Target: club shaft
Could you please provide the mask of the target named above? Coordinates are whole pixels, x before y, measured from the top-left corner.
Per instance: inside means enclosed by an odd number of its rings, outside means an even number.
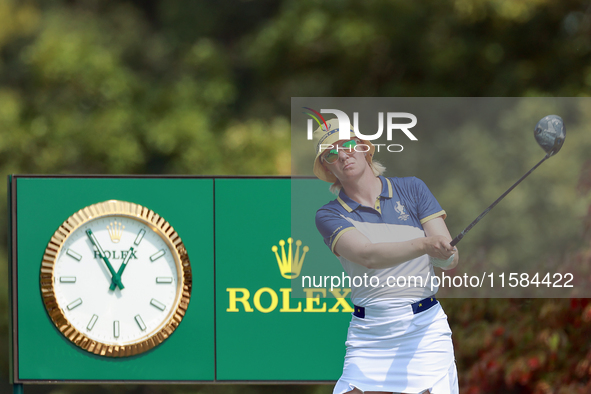
[[[547,155],[539,162],[525,174],[506,191],[486,209],[469,225],[459,234],[450,242],[451,246],[455,246],[482,218],[504,198],[508,194],[520,183],[548,158],[551,156]]]

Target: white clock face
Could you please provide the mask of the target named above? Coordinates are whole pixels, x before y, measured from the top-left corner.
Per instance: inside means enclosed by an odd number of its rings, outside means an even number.
[[[127,345],[142,341],[156,332],[168,321],[175,310],[181,293],[179,283],[179,266],[175,252],[151,225],[130,217],[114,215],[90,220],[72,232],[63,244],[54,264],[53,281],[55,297],[63,312],[64,317],[80,332],[92,340],[109,345]],[[121,288],[115,281],[109,269],[108,264],[119,276]]]

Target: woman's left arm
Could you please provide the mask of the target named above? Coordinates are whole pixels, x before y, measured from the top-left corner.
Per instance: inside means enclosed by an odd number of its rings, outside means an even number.
[[[452,238],[448,229],[444,221],[443,217],[439,216],[424,223],[422,225],[425,232],[426,236],[431,236],[440,235],[446,237],[450,243]],[[441,269],[447,270],[455,268],[457,266],[459,259],[459,253],[456,247],[455,255],[452,263],[447,267]]]

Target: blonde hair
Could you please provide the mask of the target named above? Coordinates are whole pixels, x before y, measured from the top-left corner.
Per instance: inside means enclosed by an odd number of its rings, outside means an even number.
[[[384,173],[386,169],[382,164],[376,161],[371,161],[373,162],[369,165],[373,172],[376,177],[384,174]],[[338,179],[329,187],[329,189],[333,194],[337,195],[339,194],[341,189],[342,189],[342,185]]]

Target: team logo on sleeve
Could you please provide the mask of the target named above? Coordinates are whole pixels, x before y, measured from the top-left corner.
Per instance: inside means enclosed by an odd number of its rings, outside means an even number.
[[[409,215],[405,213],[405,208],[399,201],[396,202],[395,211],[399,213],[401,215],[397,218],[400,220],[405,221],[409,218]]]

